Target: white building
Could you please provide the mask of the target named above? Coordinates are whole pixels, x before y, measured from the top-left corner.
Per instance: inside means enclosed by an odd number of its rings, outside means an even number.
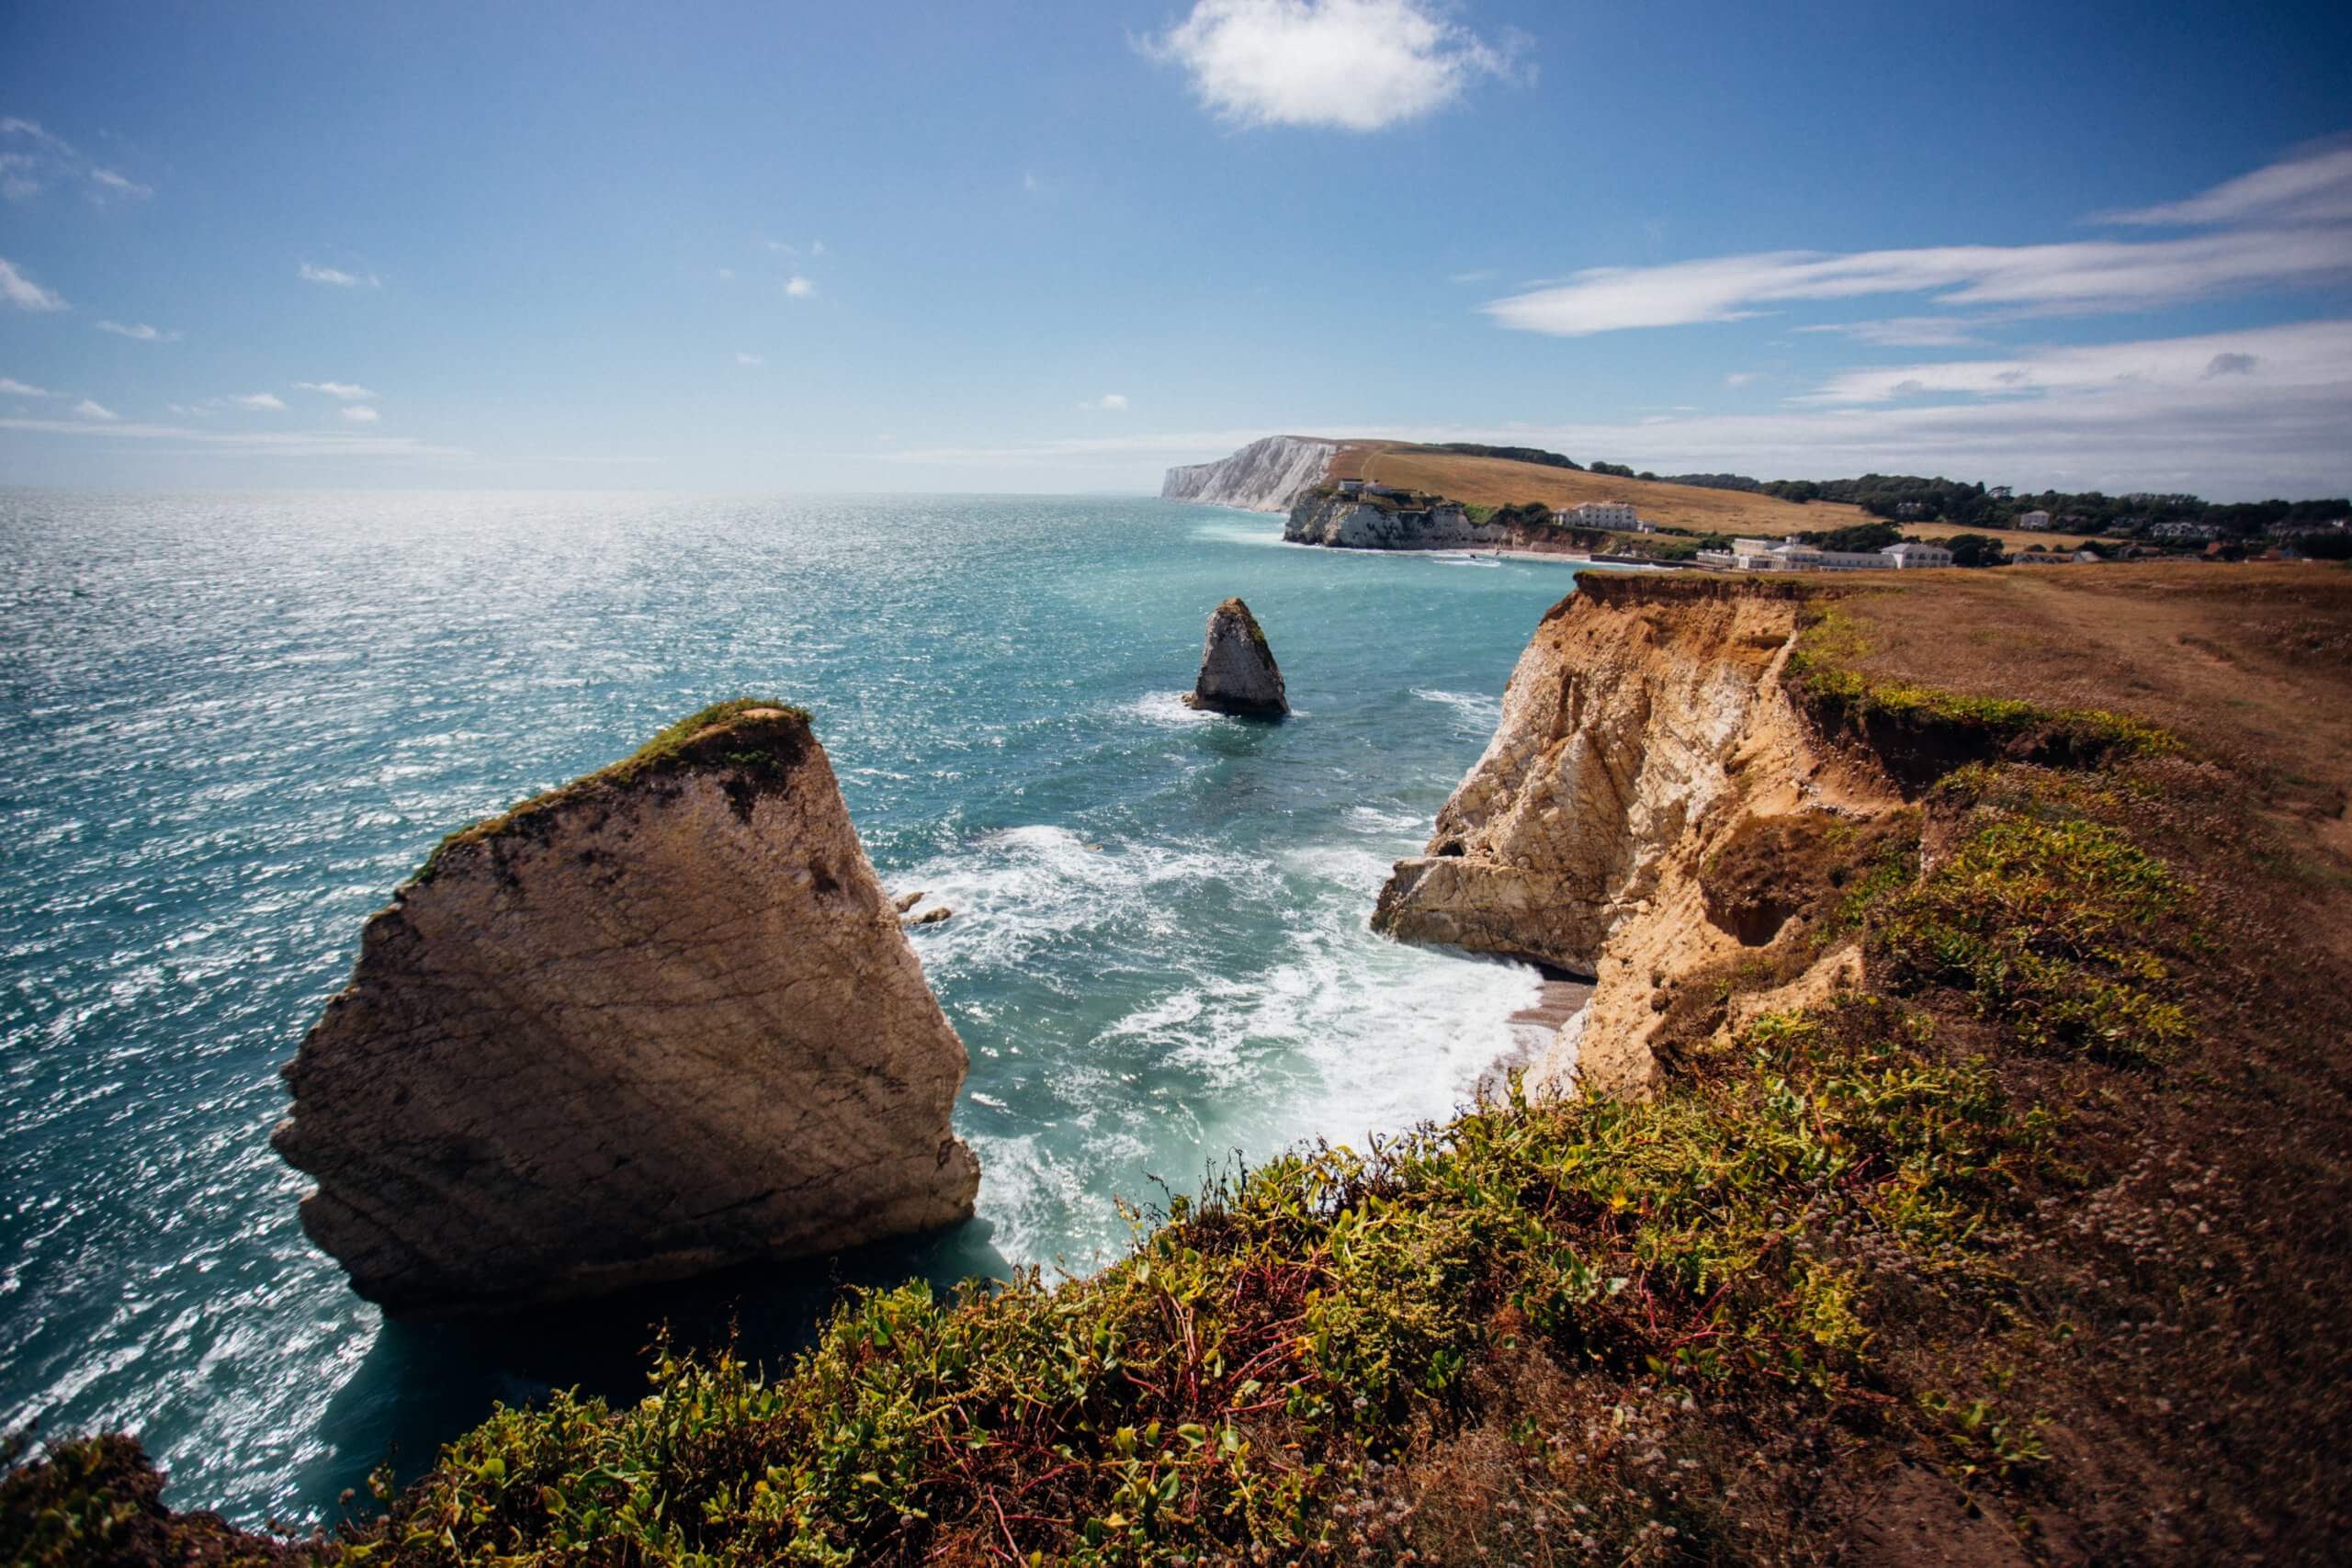
[[[1728,551],[1700,551],[1696,558],[1701,565],[1720,570],[1748,571],[1828,571],[1917,569],[1951,566],[1954,558],[1950,549],[1910,540],[1878,551],[1833,551],[1792,542],[1779,542],[1758,537],[1738,537]]]
[[[2035,510],[2022,514],[2016,519],[2016,526],[2021,530],[2033,531],[2048,531],[2052,525],[2052,515],[2045,511]]]
[[[1949,567],[1953,564],[1954,555],[1950,549],[1918,541],[1907,540],[1886,547],[1881,553],[1894,569],[1901,570]]]
[[[1569,526],[1634,531],[1639,525],[1636,509],[1632,503],[1618,502],[1580,503],[1573,507],[1554,510],[1554,522]]]

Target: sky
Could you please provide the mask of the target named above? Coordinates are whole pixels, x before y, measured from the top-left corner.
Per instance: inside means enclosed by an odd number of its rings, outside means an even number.
[[[112,488],[561,487],[726,491],[1150,492],[1164,471],[1273,433],[1502,441],[1654,469],[1794,478],[1915,471],[2034,488],[2195,491],[2220,500],[2352,491],[2352,7],[2007,4],[1519,4],[1492,0],[946,0],[926,5],[179,4],[18,0],[0,9],[0,483]]]

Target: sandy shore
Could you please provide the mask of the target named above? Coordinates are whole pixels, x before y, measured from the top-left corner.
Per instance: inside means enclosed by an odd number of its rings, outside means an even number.
[[[1513,1040],[1511,1051],[1496,1061],[1481,1077],[1476,1092],[1480,1101],[1507,1100],[1510,1074],[1527,1066],[1553,1043],[1561,1026],[1584,1009],[1595,987],[1591,982],[1566,978],[1547,978],[1541,982],[1541,994],[1535,1004],[1510,1014]]]

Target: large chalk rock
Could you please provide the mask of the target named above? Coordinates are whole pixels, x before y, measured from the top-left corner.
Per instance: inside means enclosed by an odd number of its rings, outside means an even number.
[[[1236,596],[1220,604],[1209,617],[1204,659],[1194,690],[1183,698],[1190,706],[1247,716],[1279,717],[1288,714],[1283,681],[1261,627],[1244,602]]]
[[[284,1158],[319,1179],[300,1208],[306,1231],[348,1269],[354,1288],[394,1311],[478,1311],[577,1296],[750,1260],[791,1258],[959,1222],[973,1212],[978,1164],[949,1124],[968,1057],[935,1000],[854,831],[828,760],[803,714],[774,704],[724,704],[670,728],[636,756],[457,835],[367,925],[351,986],[332,1000],[285,1073],[295,1105],[272,1139]]]

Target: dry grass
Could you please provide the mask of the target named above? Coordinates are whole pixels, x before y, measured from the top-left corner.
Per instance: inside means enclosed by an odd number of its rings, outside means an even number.
[[[2174,730],[2201,754],[2228,758],[2238,771],[2267,778],[2285,808],[2309,817],[2324,843],[2352,854],[2344,808],[2352,793],[2352,573],[2319,565],[2108,565],[2068,570],[1937,572],[1862,591],[1841,601],[1840,608],[1864,625],[1871,651],[1856,663],[1865,677],[1895,678],[1973,696],[2025,698],[2057,709],[2122,709]]]
[[[1872,520],[1857,506],[1832,502],[1800,504],[1749,492],[1625,479],[1504,459],[1458,455],[1400,443],[1345,442],[1331,463],[1330,478],[1357,478],[1434,492],[1472,504],[1499,505],[1532,500],[1561,507],[1588,502],[1631,501],[1644,519],[1679,528],[1770,537],[1827,530]],[[2000,540],[2012,551],[2038,542],[2052,548],[2075,547],[2082,536],[1974,529]],[[1908,529],[1923,536],[1948,535],[1961,530],[1931,523]]]

